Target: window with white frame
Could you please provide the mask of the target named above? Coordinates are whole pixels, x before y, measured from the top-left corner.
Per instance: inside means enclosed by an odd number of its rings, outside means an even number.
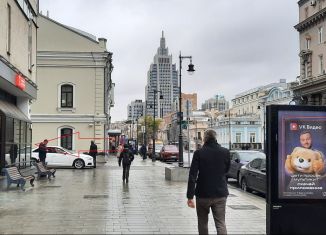
[[[33,21],[29,20],[28,25],[28,68],[31,73],[32,67],[32,22]]]
[[[249,135],[250,139],[250,143],[255,143],[256,141],[256,133],[250,133],[250,137]]]
[[[69,84],[65,84],[61,86],[61,108],[73,108],[73,86]]]
[[[307,38],[306,41],[306,49],[309,50],[310,48],[311,39],[309,38]]]
[[[236,143],[241,143],[241,133],[236,133]]]
[[[319,27],[318,29],[318,33],[319,43],[320,45],[323,41],[323,27]]]
[[[6,46],[7,54],[9,54],[10,56],[11,46],[11,7],[8,3],[7,6],[7,29]]]
[[[319,55],[319,66],[320,74],[323,74],[324,67],[323,69],[324,66],[323,65],[323,55]]]
[[[72,138],[73,130],[74,129],[68,128],[62,128],[60,131],[60,133],[61,147],[65,148],[69,150],[72,150],[72,142],[73,136]]]

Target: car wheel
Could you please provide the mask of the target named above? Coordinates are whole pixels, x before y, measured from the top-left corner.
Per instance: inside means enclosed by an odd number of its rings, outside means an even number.
[[[245,178],[244,177],[241,181],[241,189],[246,192],[250,192],[252,191],[248,188],[247,183]]]
[[[83,160],[81,159],[76,159],[73,164],[74,168],[79,169],[81,169],[85,167],[85,164]]]

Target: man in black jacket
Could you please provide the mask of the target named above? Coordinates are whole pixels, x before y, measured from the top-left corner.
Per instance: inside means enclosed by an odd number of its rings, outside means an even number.
[[[123,170],[123,174],[122,179],[124,183],[126,179],[126,183],[128,183],[129,179],[129,172],[131,163],[134,159],[134,156],[131,150],[129,145],[125,144],[124,147],[124,148],[119,157],[119,166],[121,166],[121,162],[122,162]]]
[[[95,169],[96,167],[96,157],[98,152],[97,150],[97,146],[94,141],[91,141],[90,149],[89,151],[89,155],[93,157],[93,163]]]
[[[216,132],[213,130],[207,130],[204,135],[204,144],[202,148],[195,151],[191,165],[189,176],[187,194],[188,201],[187,203],[190,208],[195,208],[195,204],[193,200],[194,194],[196,197],[196,208],[198,220],[198,228],[199,234],[208,234],[208,215],[211,208],[213,215],[217,232],[217,234],[227,234],[225,222],[225,216],[226,200],[229,193],[225,174],[228,172],[230,165],[230,154],[229,150],[220,146],[216,140]]]

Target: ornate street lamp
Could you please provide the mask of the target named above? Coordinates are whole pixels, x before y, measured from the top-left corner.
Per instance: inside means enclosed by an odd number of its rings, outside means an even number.
[[[188,66],[188,70],[189,74],[193,74],[194,70],[195,72],[194,66],[192,63],[192,56],[182,56],[180,51],[179,60],[179,112],[178,116],[179,124],[179,162],[179,167],[183,167],[183,146],[182,127],[182,122],[183,118],[182,111],[182,102],[181,83],[181,77],[182,63],[182,59],[190,59],[190,63]]]
[[[154,162],[156,161],[155,150],[155,138],[156,134],[155,123],[155,113],[156,97],[157,93],[161,93],[160,98],[160,100],[163,99],[162,91],[160,91],[155,89],[153,90],[154,94],[154,104],[153,121],[153,142],[152,157],[152,161]]]

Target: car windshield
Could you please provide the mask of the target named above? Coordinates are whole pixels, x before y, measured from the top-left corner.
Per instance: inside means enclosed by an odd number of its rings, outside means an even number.
[[[170,151],[173,152],[171,151],[176,152],[178,151],[178,148],[175,146],[173,145],[169,145],[164,147],[165,151]]]
[[[249,151],[251,152],[238,152],[241,161],[251,161],[256,158],[265,158],[265,154],[261,152],[253,152]]]

